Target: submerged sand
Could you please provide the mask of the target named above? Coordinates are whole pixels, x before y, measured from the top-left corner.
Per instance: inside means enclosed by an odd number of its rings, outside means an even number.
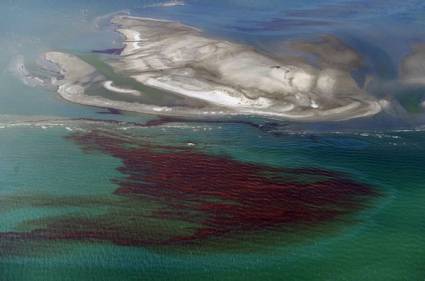
[[[411,52],[405,57],[403,59],[401,63],[400,70],[401,81],[406,84],[415,85],[425,85],[425,44],[419,44],[414,46]]]

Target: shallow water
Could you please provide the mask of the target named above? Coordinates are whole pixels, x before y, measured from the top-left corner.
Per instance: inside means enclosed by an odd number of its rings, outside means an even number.
[[[369,185],[380,195],[353,214],[312,226],[307,223],[278,231],[253,233],[241,240],[237,237],[207,241],[202,244],[126,246],[80,240],[35,240],[23,237],[11,241],[2,237],[2,272],[7,280],[55,280],[60,273],[67,280],[105,280],[146,278],[150,280],[186,279],[199,280],[207,278],[231,280],[261,278],[299,280],[359,280],[421,280],[424,275],[422,267],[424,239],[422,235],[425,225],[422,218],[424,193],[421,164],[424,160],[424,134],[420,132],[360,135],[290,135],[276,137],[242,125],[213,125],[193,124],[193,126],[176,126],[148,129],[135,129],[138,135],[147,136],[147,140],[156,142],[161,138],[168,145],[185,144],[188,139],[196,144],[196,150],[207,151],[215,155],[226,155],[239,160],[281,167],[317,167],[333,171],[342,171],[351,178]],[[103,213],[115,208],[116,215],[129,219],[129,215],[124,212],[126,204],[117,206],[113,201],[121,199],[111,193],[117,188],[108,180],[123,177],[114,169],[121,164],[117,160],[99,153],[83,154],[75,144],[64,142],[63,136],[69,132],[64,128],[10,128],[1,130],[2,140],[2,232],[30,229],[35,220],[59,217],[85,217]],[[178,230],[183,226],[164,219],[143,227],[152,227],[151,231],[165,234],[176,226]],[[154,207],[147,200],[142,207],[147,210]],[[180,140],[169,140],[170,135],[182,136]],[[236,133],[238,129],[244,132],[243,139]],[[310,270],[303,270],[307,265]]]
[[[249,117],[210,121],[165,120],[156,126],[143,126],[145,122],[157,117],[134,114],[101,114],[109,111],[64,102],[54,92],[25,86],[6,70],[15,55],[23,55],[29,62],[46,50],[65,50],[79,52],[120,47],[119,37],[107,28],[100,17],[97,21],[104,29],[98,30],[94,21],[99,16],[125,9],[136,15],[174,19],[202,28],[213,35],[251,44],[266,51],[279,52],[280,41],[297,38],[315,38],[315,34],[335,34],[366,57],[365,73],[376,73],[384,82],[397,79],[399,62],[414,42],[423,38],[424,4],[420,1],[252,1],[186,1],[183,6],[163,7],[156,2],[126,1],[69,1],[1,1],[0,6],[0,48],[0,120],[0,280],[365,280],[425,280],[425,238],[423,165],[425,158],[425,133],[420,129],[423,119],[421,111],[402,118],[378,117],[341,123],[302,124]],[[168,183],[185,181],[190,164],[202,166],[206,171],[192,176],[193,182],[206,184],[192,193],[182,188],[185,184],[172,188]],[[268,197],[268,193],[256,188],[254,182],[261,182],[271,190],[300,184],[306,193],[294,190],[291,197]],[[331,199],[316,191],[325,177],[330,179],[336,195],[343,186],[345,195]],[[230,216],[224,219],[208,209],[198,210],[206,193],[211,205],[221,203]],[[291,222],[282,221],[274,215],[297,201],[302,202]],[[208,225],[208,218],[223,219],[215,222],[225,233],[218,231],[194,239],[192,234]],[[228,182],[244,183],[240,190],[218,188],[217,172]],[[124,190],[131,184],[125,180],[133,175],[132,167],[143,176],[130,179],[144,186],[143,190]],[[310,213],[312,206],[320,213],[326,210],[332,215],[317,217]],[[138,124],[94,121],[86,119],[131,121]],[[242,220],[243,216],[261,219],[265,224]],[[283,178],[273,175],[274,169],[284,169]],[[173,159],[189,162],[173,167]],[[117,138],[97,139],[104,134]],[[251,189],[256,200],[248,200]],[[360,186],[369,192],[359,195]],[[156,171],[169,171],[157,176]],[[222,171],[228,164],[231,171]]]

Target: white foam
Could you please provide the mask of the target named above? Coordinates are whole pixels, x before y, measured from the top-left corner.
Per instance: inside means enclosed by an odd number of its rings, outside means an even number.
[[[164,2],[158,3],[145,5],[144,8],[149,8],[160,7],[165,8],[179,6],[184,6],[185,4],[185,2],[183,1],[175,0],[173,1]]]
[[[103,86],[108,90],[119,93],[125,94],[129,94],[135,96],[139,96],[142,94],[138,91],[133,89],[129,89],[118,87],[113,85],[113,81],[109,81],[111,80],[103,82]]]

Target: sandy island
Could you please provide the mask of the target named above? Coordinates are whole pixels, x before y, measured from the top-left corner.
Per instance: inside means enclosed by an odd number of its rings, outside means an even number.
[[[139,95],[138,91],[114,86],[113,81],[109,81],[96,72],[95,68],[77,57],[69,54],[54,52],[45,53],[45,59],[58,65],[63,79],[53,81],[62,97],[70,101],[88,105],[113,108],[123,110],[149,113],[180,114],[251,114],[301,120],[342,120],[372,115],[382,110],[382,103],[364,93],[353,80],[348,70],[330,66],[312,66],[303,62],[287,63],[260,53],[250,47],[222,40],[207,37],[198,29],[176,22],[127,16],[116,16],[111,20],[125,39],[125,47],[121,55],[109,63],[117,73],[125,74],[143,84],[207,103],[212,107],[200,111],[190,108],[160,106],[112,100],[103,97],[86,95],[85,90],[88,84],[101,81],[108,90],[123,94]]]

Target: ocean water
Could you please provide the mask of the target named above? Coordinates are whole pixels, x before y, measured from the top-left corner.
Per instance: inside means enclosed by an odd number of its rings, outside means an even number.
[[[279,43],[298,38],[315,38],[319,34],[334,34],[366,57],[366,72],[376,74],[383,83],[397,80],[400,60],[423,38],[425,4],[421,1],[352,1],[332,0],[310,1],[185,1],[178,5],[155,1],[15,1],[0,2],[0,184],[0,280],[335,280],[425,280],[425,187],[423,178],[425,154],[425,136],[422,111],[400,116],[382,116],[340,123],[321,123],[305,124],[249,117],[218,120],[166,120],[155,126],[142,125],[158,117],[136,114],[104,114],[105,110],[64,102],[52,91],[26,86],[8,71],[10,63],[19,56],[31,63],[45,50],[83,52],[120,46],[120,39],[106,23],[108,14],[127,10],[133,15],[173,19],[202,28],[209,34],[253,45],[258,49],[279,53]]]

